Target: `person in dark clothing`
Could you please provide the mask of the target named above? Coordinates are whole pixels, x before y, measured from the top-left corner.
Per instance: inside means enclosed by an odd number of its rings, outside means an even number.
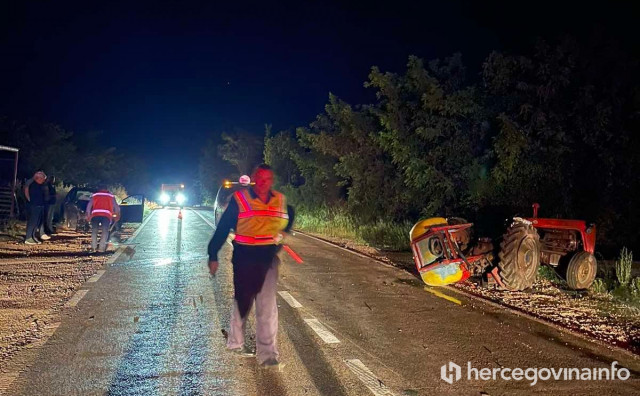
[[[233,268],[234,302],[226,348],[245,356],[251,354],[244,345],[244,332],[246,320],[254,302],[256,306],[256,327],[257,361],[263,367],[279,367],[279,355],[276,344],[278,321],[276,294],[279,261],[277,254],[281,247],[282,233],[289,231],[292,227],[295,214],[292,207],[287,205],[284,195],[271,189],[273,182],[273,171],[266,165],[260,165],[252,175],[255,182],[253,187],[238,191],[234,194],[220,220],[208,247],[210,273],[214,276],[218,268],[218,253],[225,242],[231,229],[235,230],[232,261]]]
[[[47,177],[44,187],[45,197],[44,214],[42,224],[40,228],[40,234],[49,236],[54,234],[53,224],[54,210],[57,198],[56,195],[55,180],[55,176]]]
[[[33,182],[25,186],[25,194],[29,207],[29,213],[25,238],[25,244],[37,244],[42,243],[36,234],[40,227],[44,212],[45,201],[44,184],[46,176],[42,171],[34,173]]]

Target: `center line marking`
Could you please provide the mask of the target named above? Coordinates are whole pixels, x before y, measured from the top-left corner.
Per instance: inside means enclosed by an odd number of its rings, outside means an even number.
[[[316,333],[325,343],[340,343],[340,341],[323,325],[316,319],[303,319]]]
[[[201,214],[196,210],[188,208],[190,212],[192,212],[199,216],[200,218],[206,222],[209,226],[215,230],[216,228],[216,226],[208,220]]]
[[[77,291],[65,305],[65,307],[75,307],[82,298],[87,294],[89,290],[87,289],[82,289]]]
[[[359,359],[348,359],[344,361],[349,368],[364,384],[374,395],[379,396],[394,396],[394,393],[388,388],[384,384],[384,383],[375,376]]]
[[[431,288],[426,286],[425,285],[424,290],[433,294],[437,296],[457,304],[460,305],[463,303],[461,301],[455,298],[449,296],[433,288]]]
[[[104,270],[98,270],[96,274],[95,274],[90,278],[86,281],[92,283],[97,282],[100,278],[106,271]]]
[[[279,291],[278,293],[291,307],[295,308],[299,308],[304,307],[287,291]]]

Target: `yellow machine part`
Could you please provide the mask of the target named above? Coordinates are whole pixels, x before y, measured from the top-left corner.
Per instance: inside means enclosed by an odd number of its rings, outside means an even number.
[[[433,217],[435,218],[430,218],[420,221],[413,226],[410,232],[410,240],[412,241],[423,235],[427,232],[429,228],[438,225],[447,225],[447,219],[440,217]]]
[[[428,271],[420,272],[422,280],[429,286],[442,286],[458,282],[462,280],[464,276],[464,272],[459,264],[448,264]]]

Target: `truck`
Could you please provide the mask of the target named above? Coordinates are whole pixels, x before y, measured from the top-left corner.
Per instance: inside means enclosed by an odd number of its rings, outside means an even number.
[[[161,191],[159,197],[159,202],[162,207],[170,206],[183,207],[187,201],[187,197],[184,191],[186,186],[183,184],[161,184]]]

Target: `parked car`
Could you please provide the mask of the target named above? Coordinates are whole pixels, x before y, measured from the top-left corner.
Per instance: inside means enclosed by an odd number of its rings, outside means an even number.
[[[239,182],[233,182],[229,180],[224,180],[220,186],[217,192],[214,204],[215,225],[217,225],[222,215],[226,209],[229,202],[235,192],[242,189],[248,188],[251,184],[250,179],[246,176],[242,176]]]
[[[91,187],[73,187],[67,194],[63,202],[60,206],[60,211],[58,215],[62,225],[69,229],[82,231],[86,231],[91,227],[86,220],[86,209],[91,197],[97,190],[97,188]],[[119,223],[129,222],[142,222],[144,211],[144,196],[139,194],[130,196],[124,199],[119,203],[121,212]],[[119,224],[115,225],[119,228]]]

